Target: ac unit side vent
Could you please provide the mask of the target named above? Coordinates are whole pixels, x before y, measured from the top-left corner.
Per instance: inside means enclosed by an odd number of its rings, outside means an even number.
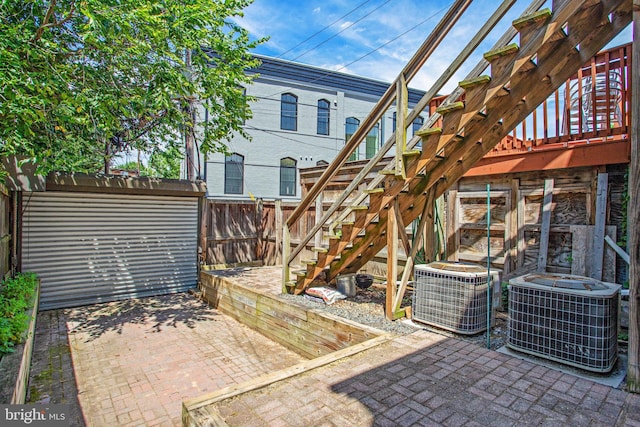
[[[602,373],[611,371],[617,359],[617,330],[619,285],[597,281],[579,276],[547,273],[543,275],[536,274],[518,277],[510,280],[507,337],[507,346],[512,349],[590,371]]]
[[[435,262],[427,265],[416,265],[414,269],[415,283],[412,306],[412,319],[416,321],[464,335],[474,335],[487,330],[487,269],[474,264],[447,262]],[[491,274],[492,300],[500,302],[500,280],[498,271],[492,270]],[[491,313],[493,323],[495,313],[492,308]]]

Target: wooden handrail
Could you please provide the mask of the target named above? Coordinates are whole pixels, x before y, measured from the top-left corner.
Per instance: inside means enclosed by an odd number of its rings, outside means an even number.
[[[412,123],[418,116],[431,102],[444,85],[448,81],[507,11],[514,2],[506,1],[496,10],[496,12],[478,32],[470,42],[416,105],[407,117],[407,123]],[[385,144],[369,163],[353,181],[351,185],[344,191],[342,195],[335,203],[335,209],[331,208],[326,216],[331,215],[381,159],[390,149],[395,141],[395,135],[387,140]],[[506,44],[516,36],[517,32],[513,27],[509,27],[503,35],[494,45],[491,50]],[[486,60],[482,59],[464,79],[467,80],[478,76],[487,68],[488,64]],[[522,12],[523,17],[539,9],[546,2],[543,0],[535,0]],[[463,95],[463,90],[458,86],[455,91],[444,99],[440,104],[446,104],[457,100]],[[434,126],[442,116],[434,112],[420,129],[424,129]],[[411,150],[421,139],[417,137],[413,137],[407,144],[407,148]],[[384,177],[378,177],[369,184],[369,189],[374,188],[381,183]],[[349,213],[347,209],[333,223],[344,220]],[[353,203],[357,205],[362,202],[367,195],[361,194]],[[393,162],[389,161],[385,167],[391,168]]]
[[[315,185],[311,188],[309,192],[286,222],[289,227],[299,220],[303,212],[307,209],[338,171],[372,128],[380,119],[384,113],[392,104],[395,99],[395,91],[396,79],[390,86],[373,108],[368,116],[328,167]],[[442,40],[468,7],[472,0],[456,0],[449,9],[445,15],[401,72],[408,82],[420,69]]]
[[[453,75],[513,4],[512,0],[505,0],[496,10],[494,14],[477,33],[472,40],[420,100],[409,114],[405,123],[412,123]],[[396,141],[395,134],[390,136],[383,146],[360,172],[326,212],[323,217],[292,252],[288,256],[287,263],[292,262],[310,240],[322,227],[376,165],[380,162]],[[496,43],[492,49],[508,44],[518,33],[513,27],[509,27]],[[488,62],[482,58],[465,79],[469,79],[480,75],[487,68]],[[523,17],[537,10],[544,4],[544,0],[533,0],[522,13]],[[444,104],[457,100],[464,92],[458,86],[455,91],[445,99]],[[429,118],[422,128],[423,129],[433,126],[440,118],[440,114],[434,113]],[[374,188],[380,184],[385,177],[378,176],[369,184],[368,188]],[[409,149],[414,147],[421,138],[415,136],[406,144]],[[319,188],[320,182],[331,167],[330,165],[311,189]],[[345,210],[334,222],[341,221],[349,214],[349,210]],[[353,203],[358,204],[366,198],[366,194],[362,193]],[[392,167],[395,161],[391,161],[385,166]],[[337,168],[328,179],[333,178],[338,170]],[[322,191],[327,181],[319,191]],[[289,226],[292,222],[286,221]]]

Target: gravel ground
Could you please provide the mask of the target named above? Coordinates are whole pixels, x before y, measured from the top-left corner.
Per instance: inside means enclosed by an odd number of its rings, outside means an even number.
[[[388,332],[400,335],[409,334],[421,328],[432,332],[473,342],[481,346],[486,346],[486,333],[470,336],[457,334],[405,319],[390,321],[384,316],[385,288],[381,285],[375,284],[367,289],[357,289],[356,296],[343,300],[339,300],[330,305],[303,296],[289,295],[280,295],[280,297],[294,303],[319,310]],[[491,332],[491,348],[496,349],[504,345],[506,341],[506,330],[507,312],[498,312],[496,316],[496,323]],[[402,306],[411,305],[411,296],[408,291]]]

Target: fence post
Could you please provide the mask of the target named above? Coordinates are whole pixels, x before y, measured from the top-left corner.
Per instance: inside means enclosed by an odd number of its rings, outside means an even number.
[[[320,223],[323,216],[323,193],[321,192],[318,196],[316,200],[315,207],[315,224],[317,225]],[[319,229],[316,233],[315,237],[314,246],[317,247],[321,247],[322,243],[322,229]]]
[[[285,223],[282,230],[282,257],[283,261],[282,265],[283,270],[282,279],[282,293],[287,293],[287,283],[289,282],[290,272],[290,268],[288,259],[291,251],[290,244],[290,234],[288,225]]]
[[[284,264],[286,261],[283,256],[283,252],[281,244],[283,233],[283,222],[282,203],[281,199],[276,199],[274,207],[275,211],[275,237],[276,263],[280,263]]]

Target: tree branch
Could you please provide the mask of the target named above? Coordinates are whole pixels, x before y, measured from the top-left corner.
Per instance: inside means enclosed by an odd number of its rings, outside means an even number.
[[[68,12],[67,16],[60,21],[49,22],[54,14],[54,9],[56,5],[56,0],[52,0],[48,8],[42,23],[35,33],[33,40],[33,44],[39,41],[47,28],[55,27],[59,27],[63,25],[67,22],[73,17],[75,10],[75,0],[71,2],[69,13]]]

